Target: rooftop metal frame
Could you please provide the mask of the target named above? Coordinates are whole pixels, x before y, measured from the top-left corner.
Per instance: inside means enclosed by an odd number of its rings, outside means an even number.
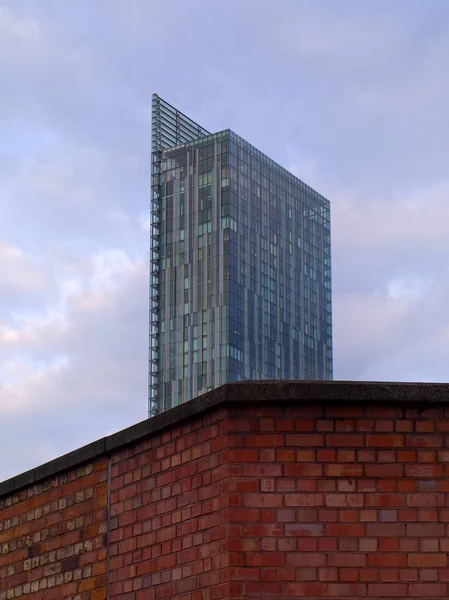
[[[159,295],[160,273],[161,235],[161,170],[162,154],[164,150],[210,135],[208,131],[161,98],[156,94],[152,95],[152,118],[151,187],[150,212],[150,260],[149,353],[149,400],[148,411],[150,418],[161,412],[159,389],[161,385],[159,363],[160,330],[159,325]]]

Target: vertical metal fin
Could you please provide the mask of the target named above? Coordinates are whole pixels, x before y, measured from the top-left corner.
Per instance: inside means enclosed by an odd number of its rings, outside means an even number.
[[[159,366],[159,342],[161,333],[159,327],[159,300],[161,237],[161,169],[163,150],[209,135],[208,131],[163,100],[156,93],[152,97],[152,143],[151,166],[150,232],[150,258],[149,355],[149,403],[148,408],[149,418],[161,412],[160,399],[160,388],[162,381]]]

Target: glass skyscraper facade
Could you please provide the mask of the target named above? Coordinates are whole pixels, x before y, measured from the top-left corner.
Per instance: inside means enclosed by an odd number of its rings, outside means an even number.
[[[149,413],[153,415],[228,382],[250,379],[332,379],[331,247],[329,201],[229,129],[211,134],[154,94],[152,122],[152,156]]]

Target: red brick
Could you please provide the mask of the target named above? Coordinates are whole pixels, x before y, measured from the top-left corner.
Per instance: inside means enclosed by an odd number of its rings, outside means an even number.
[[[354,422],[355,421],[346,419],[347,420],[336,420],[335,423],[335,431],[338,432],[353,432],[354,430]]]
[[[403,420],[397,419],[395,422],[395,430],[398,432],[404,432],[404,433],[413,431],[413,422],[409,420]]]
[[[253,508],[242,508],[234,507],[229,513],[229,520],[235,522],[255,522],[260,521],[260,510]],[[205,527],[210,526],[206,522],[202,525]],[[216,519],[218,515],[211,515]]]
[[[394,429],[394,421],[390,419],[388,420],[376,420],[375,423],[375,431],[378,432],[392,432]]]
[[[403,567],[407,566],[407,558],[406,554],[397,554],[392,552],[388,552],[383,554],[381,553],[372,554],[368,555],[368,565],[371,566],[386,568],[395,567]]]
[[[368,583],[368,597],[387,598],[400,598],[408,596],[408,585],[404,583]]]
[[[418,520],[421,522],[438,522],[439,520],[439,513],[440,512],[435,509],[420,509],[418,513]]]
[[[343,552],[339,552],[334,554],[330,553],[328,554],[326,564],[331,567],[356,567],[361,568],[365,567],[366,563],[366,555],[361,553],[348,552],[348,553]]]
[[[260,418],[258,422],[258,430],[262,432],[270,432],[274,431],[274,419],[272,418]]]
[[[335,492],[336,490],[336,485],[337,481],[334,480],[334,481],[326,479],[319,479],[317,480],[316,481],[316,491],[319,492]]]
[[[357,420],[355,423],[355,427],[356,431],[363,432],[373,432],[375,427],[375,421],[371,419],[369,420]]]
[[[396,459],[396,452],[398,451],[394,450],[385,449],[383,450],[378,450],[377,457],[379,463],[394,463]]]
[[[439,478],[443,476],[443,466],[439,465],[412,464],[410,465],[405,465],[406,477],[423,478]]]
[[[378,569],[372,568],[367,568],[360,571],[359,572],[359,577],[361,582],[377,582],[379,579]]]
[[[439,576],[439,572],[438,569],[432,568],[434,569],[420,569],[419,574],[419,580],[422,582],[437,582],[439,579],[438,574]]]
[[[326,434],[326,445],[332,447],[356,447],[364,445],[364,436],[357,434]]]
[[[392,406],[380,405],[379,406],[373,405],[367,405],[365,411],[366,416],[374,418],[386,419],[389,418],[398,419],[403,417],[403,410]]]
[[[414,450],[398,450],[397,453],[397,461],[401,463],[415,462],[416,460],[416,451]]]
[[[347,598],[352,597],[361,597],[361,598],[366,596],[366,584],[362,583],[330,583],[327,587],[327,595],[331,597]]]
[[[298,538],[291,538],[297,540],[296,544],[298,552],[315,552],[319,549],[322,550],[321,546],[319,546],[322,540],[321,538],[311,537],[300,537]]]
[[[257,462],[259,458],[258,450],[252,449],[228,449],[225,454],[227,461],[232,462],[240,463],[251,462]]]
[[[399,492],[415,492],[417,489],[416,481],[415,480],[407,479],[402,479],[397,482],[397,488]]]
[[[358,489],[357,488],[358,481],[353,479],[341,479],[337,481],[337,490],[340,492],[354,492]]]
[[[324,532],[325,536],[334,537],[362,537],[365,533],[365,525],[361,524],[332,523],[328,523],[324,525]]]
[[[265,523],[267,524],[259,523],[245,523],[243,530],[243,535],[249,537],[272,537],[270,536],[278,537],[282,536],[284,531],[284,525],[275,523]]]
[[[330,568],[320,568],[318,571],[318,577],[320,581],[334,582],[338,580],[338,572],[337,568],[332,568],[328,567]],[[329,586],[328,588],[328,594],[329,592]]]
[[[376,457],[376,452],[375,450],[367,449],[357,450],[357,461],[363,463],[376,462],[377,458]]]
[[[294,581],[296,577],[296,572],[294,568],[290,568],[274,568],[272,569],[268,568],[264,568],[261,572],[262,578],[261,576],[262,581]],[[305,569],[302,571],[315,571],[312,569]],[[260,571],[258,570],[259,579],[260,577]]]
[[[399,448],[404,446],[404,436],[397,434],[392,435],[384,434],[373,434],[366,436],[366,444],[368,448],[391,448],[395,447]]]
[[[237,479],[229,479],[226,483],[228,492],[255,492],[259,491],[259,480]]]
[[[341,464],[334,464],[324,465],[324,472],[325,476],[330,477],[363,477],[363,465],[359,464]]]
[[[323,534],[324,525],[319,523],[285,523],[285,535],[290,536],[302,536],[300,537],[309,536],[322,536]]]
[[[429,493],[417,493],[415,494],[407,494],[407,505],[410,507],[414,507],[418,508],[425,507],[445,507],[445,494]]]
[[[385,478],[383,477],[392,478],[398,478],[402,477],[404,472],[404,468],[402,464],[365,464],[365,473],[366,477],[373,478]]]
[[[416,569],[411,569],[405,568],[407,569],[401,569],[400,572],[400,581],[407,582],[413,581],[417,581],[418,579],[418,570]]]
[[[324,436],[321,434],[286,434],[286,445],[292,447],[298,446],[303,447],[318,447],[323,445],[324,441]]]
[[[252,567],[280,567],[284,566],[285,562],[285,555],[281,553],[269,552],[264,554],[256,553],[254,554],[250,553],[246,553],[245,556],[247,566]]]
[[[315,421],[312,419],[298,419],[294,421],[295,429],[298,432],[311,432],[315,430]]]
[[[338,510],[334,509],[319,509],[318,514],[318,519],[319,521],[328,523],[331,522],[337,522],[338,520]]]
[[[291,581],[317,581],[317,569],[313,568],[303,568],[295,570],[291,569],[295,574],[291,579]]]
[[[294,431],[294,424],[295,423],[290,420],[286,419],[276,419],[274,425],[276,431],[283,432],[289,432]]]
[[[377,539],[367,538],[363,538],[358,541],[359,543],[359,550],[362,552],[376,552],[378,548],[378,546]]]
[[[407,531],[407,536],[413,538],[417,538],[422,537],[431,538],[444,537],[446,532],[446,528],[444,524],[436,523],[409,523],[406,525]]]
[[[316,553],[298,552],[300,553],[286,554],[286,564],[290,566],[301,567],[324,567],[326,560],[326,556],[321,553]]]
[[[416,421],[415,426],[417,432],[426,432],[426,433],[435,431],[434,430],[434,422],[432,421]]]
[[[369,480],[364,479],[360,480],[357,480],[357,491],[360,492],[370,492],[372,493],[376,491],[377,484],[375,480]]]
[[[260,493],[262,494],[244,494],[243,498],[243,502],[245,506],[252,507],[281,507],[283,503],[283,499],[282,495],[278,494]]]
[[[298,464],[284,464],[284,475],[288,477],[321,477],[323,472],[323,466],[318,463],[302,463]]]
[[[409,597],[428,598],[447,598],[447,584],[443,583],[409,583]]]
[[[284,587],[284,582],[255,582],[247,583],[245,587],[245,592],[248,597],[258,597],[263,594],[273,597],[275,597],[283,592]],[[224,590],[222,595],[218,596],[215,593],[210,597],[214,600],[219,598],[224,600],[233,597],[242,597],[243,592],[241,590],[237,593],[233,594],[232,596],[228,595],[228,590]],[[291,585],[289,582],[285,585]]]
[[[442,435],[427,435],[408,435],[406,439],[406,443],[407,447],[418,448],[439,448],[443,446],[444,439]]]
[[[440,540],[438,539],[431,540],[427,539],[421,539],[419,540],[420,546],[420,551],[423,552],[438,552],[439,548],[439,544]]]
[[[323,417],[324,411],[323,407],[318,404],[313,403],[308,405],[302,405],[301,407],[290,405],[285,407],[284,413],[286,418],[296,419],[297,418],[309,418],[318,419]]]
[[[278,449],[276,451],[275,457],[276,455],[276,461],[283,462],[287,462],[296,461],[296,450]]]
[[[314,462],[315,460],[316,451],[315,450],[307,449],[296,450],[296,460],[299,462]]]
[[[427,567],[447,567],[447,558],[446,554],[442,554],[432,553],[423,553],[422,554],[416,553],[408,555],[408,565],[411,567],[420,567],[418,568]]]
[[[438,450],[438,462],[442,462],[446,463],[449,462],[449,450]]]
[[[384,478],[380,478],[376,480],[377,490],[380,493],[385,493],[396,492],[398,489],[398,483],[397,479],[388,478],[382,479]]]
[[[340,448],[338,449],[337,450],[337,461],[339,462],[348,463],[352,463],[356,462],[356,451],[352,448]]]
[[[364,498],[363,494],[325,494],[325,505],[331,507],[362,507],[364,502]]]
[[[358,549],[358,540],[354,538],[340,538],[338,541],[338,550],[341,552],[347,552],[356,553]]]
[[[302,522],[316,522],[318,519],[318,512],[321,516],[321,512],[314,508],[303,508],[301,509],[295,509],[297,510],[290,509],[289,511],[296,515],[297,519],[295,520]],[[319,520],[322,520],[320,515]]]
[[[317,452],[316,458],[318,462],[334,462],[336,458],[336,452],[335,450],[325,449],[318,449]]]
[[[366,523],[366,535],[369,537],[387,538],[390,537],[400,537],[405,535],[406,531],[406,525],[399,523]]]
[[[296,489],[296,491],[301,492],[313,492],[317,491],[317,480],[309,478],[299,478],[289,480],[284,480],[293,482],[292,489]]]
[[[397,517],[400,522],[404,522],[411,521],[411,522],[416,521],[418,516],[418,512],[417,510],[407,509],[400,509],[394,512],[398,513],[397,514]]]
[[[285,494],[285,506],[308,506],[312,507],[317,506],[324,506],[324,498],[323,494],[318,494],[301,493],[297,494]]]
[[[261,464],[250,463],[242,465],[241,475],[247,477],[280,477],[282,474],[282,465],[278,464],[270,465],[272,464]]]
[[[380,568],[379,571],[379,580],[382,582],[399,582],[400,580],[400,569],[398,568]]]
[[[396,522],[398,519],[398,512],[397,510],[389,509],[379,510],[378,516],[379,522]]]
[[[391,538],[383,537],[385,538],[380,538],[378,541],[379,547],[379,551],[383,553],[386,552],[395,552],[399,551],[399,539],[396,537],[389,537]]]
[[[246,435],[246,445],[250,447],[264,447],[262,448],[271,447],[275,447],[277,448],[283,445],[284,441],[284,436],[281,434],[261,434],[257,435]]]
[[[366,498],[365,504],[367,508],[372,507],[381,507],[385,508],[390,507],[403,507],[405,504],[405,496],[402,494],[386,494],[377,493],[377,494],[368,495]]]

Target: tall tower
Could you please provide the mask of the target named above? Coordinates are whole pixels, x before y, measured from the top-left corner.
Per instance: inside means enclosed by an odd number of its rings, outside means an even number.
[[[330,206],[329,201],[229,129],[213,135],[154,94],[152,101],[152,153],[149,398],[149,415],[154,415],[227,382],[248,379],[332,379],[331,251],[330,246]]]

